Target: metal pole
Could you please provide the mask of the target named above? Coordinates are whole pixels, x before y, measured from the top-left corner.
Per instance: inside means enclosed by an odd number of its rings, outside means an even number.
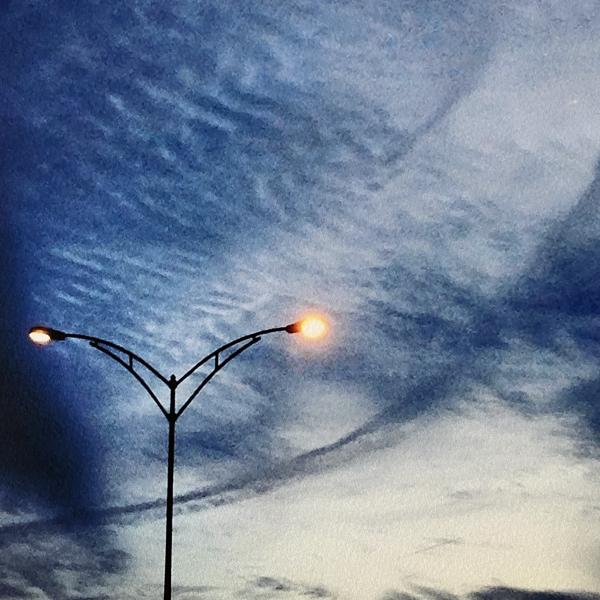
[[[175,441],[176,407],[175,399],[177,382],[173,374],[169,380],[170,394],[170,408],[168,418],[169,427],[168,440],[168,457],[167,480],[166,519],[165,571],[164,578],[164,600],[171,600],[172,547],[173,513],[173,485],[175,453]]]

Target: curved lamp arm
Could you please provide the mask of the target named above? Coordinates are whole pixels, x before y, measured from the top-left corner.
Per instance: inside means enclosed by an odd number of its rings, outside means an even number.
[[[128,365],[124,365],[127,367],[132,368],[134,361],[138,362],[159,379],[166,385],[169,386],[169,380],[165,377],[153,366],[149,362],[130,350],[113,342],[97,337],[74,333],[63,333],[65,338],[79,339],[89,341],[91,346],[96,348],[102,350],[101,346],[105,346],[116,350],[128,356]],[[114,358],[116,356],[112,353],[109,355]]]
[[[134,361],[140,364],[166,385],[170,386],[169,380],[160,373],[154,366],[137,354],[126,348],[111,341],[99,337],[76,333],[66,332],[43,326],[35,326],[30,329],[29,336],[34,342],[44,345],[53,341],[62,341],[68,339],[76,339],[88,341],[90,346],[102,352],[124,367],[144,388],[165,416],[168,417],[168,412],[159,400],[148,384],[139,373],[135,370]],[[114,350],[126,356],[126,360],[111,350]]]
[[[229,355],[223,360],[219,362],[218,354],[211,353],[210,357],[215,356],[215,363],[213,369],[202,381],[191,394],[181,407],[177,410],[175,418],[177,419],[186,409],[194,399],[211,379],[232,360],[244,351],[254,345],[262,338],[257,337],[252,339]]]
[[[194,399],[211,379],[232,360],[249,348],[260,341],[262,336],[278,332],[286,332],[290,334],[296,333],[300,331],[300,321],[283,327],[279,327],[262,330],[241,337],[227,343],[213,351],[204,357],[193,366],[176,381],[177,386],[210,360],[214,360],[214,365],[213,369],[202,381],[178,410],[175,418],[178,418],[187,408]],[[247,342],[238,348],[221,360],[221,353],[242,343]]]
[[[127,353],[129,357],[128,363],[122,359],[122,358],[103,346],[104,342],[100,343],[94,341],[90,341],[90,345],[94,348],[102,352],[126,368],[127,371],[131,373],[147,392],[166,418],[168,418],[168,413],[149,385],[133,367],[133,359],[136,355]],[[168,384],[164,377],[158,373],[151,372],[155,374],[163,381]]]
[[[191,375],[199,368],[213,358],[215,361],[215,365],[217,365],[219,361],[219,355],[224,351],[247,340],[259,340],[261,336],[277,332],[286,332],[291,334],[300,332],[300,321],[283,327],[279,327],[262,330],[240,337],[225,344],[204,357],[193,366],[177,380],[178,385],[180,383]],[[229,358],[233,358],[232,354]]]

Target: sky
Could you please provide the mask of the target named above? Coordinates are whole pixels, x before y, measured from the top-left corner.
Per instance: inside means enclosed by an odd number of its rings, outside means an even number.
[[[173,580],[176,599],[307,600],[600,600],[600,108],[600,2],[550,0],[240,1],[5,0],[0,7],[0,402],[0,598],[106,600],[162,597],[167,424],[152,400],[124,369],[84,343],[71,340],[39,349],[27,342],[26,331],[36,323],[113,340],[146,358],[166,376],[179,375],[217,346],[247,333],[292,322],[312,310],[328,315],[328,338],[314,345],[288,334],[267,336],[220,372],[177,423]],[[181,405],[202,374],[178,391]],[[151,381],[164,401],[168,390]]]

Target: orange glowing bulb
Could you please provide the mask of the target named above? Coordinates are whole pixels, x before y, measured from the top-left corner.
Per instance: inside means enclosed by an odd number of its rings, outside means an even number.
[[[300,332],[305,338],[312,339],[318,339],[323,337],[327,334],[328,328],[327,322],[321,316],[310,316],[302,319],[300,326]]]

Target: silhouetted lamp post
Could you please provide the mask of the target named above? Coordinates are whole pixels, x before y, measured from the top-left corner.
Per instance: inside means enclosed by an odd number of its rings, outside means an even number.
[[[205,356],[179,378],[174,375],[167,378],[148,362],[133,352],[108,340],[77,333],[69,333],[43,326],[32,327],[29,332],[29,338],[37,345],[44,346],[57,341],[63,341],[69,338],[87,341],[94,348],[101,351],[124,367],[143,386],[168,421],[168,454],[167,477],[165,565],[164,584],[164,600],[171,600],[172,541],[173,499],[173,483],[175,448],[175,426],[178,419],[208,382],[233,359],[258,342],[264,335],[280,332],[291,334],[300,333],[308,339],[322,338],[327,332],[328,325],[322,317],[313,315],[286,326],[262,330],[241,337],[227,343]],[[185,380],[209,361],[212,361],[212,369],[178,409],[176,405],[176,388]],[[140,364],[170,389],[170,401],[168,410],[164,407],[149,385],[135,368]]]

